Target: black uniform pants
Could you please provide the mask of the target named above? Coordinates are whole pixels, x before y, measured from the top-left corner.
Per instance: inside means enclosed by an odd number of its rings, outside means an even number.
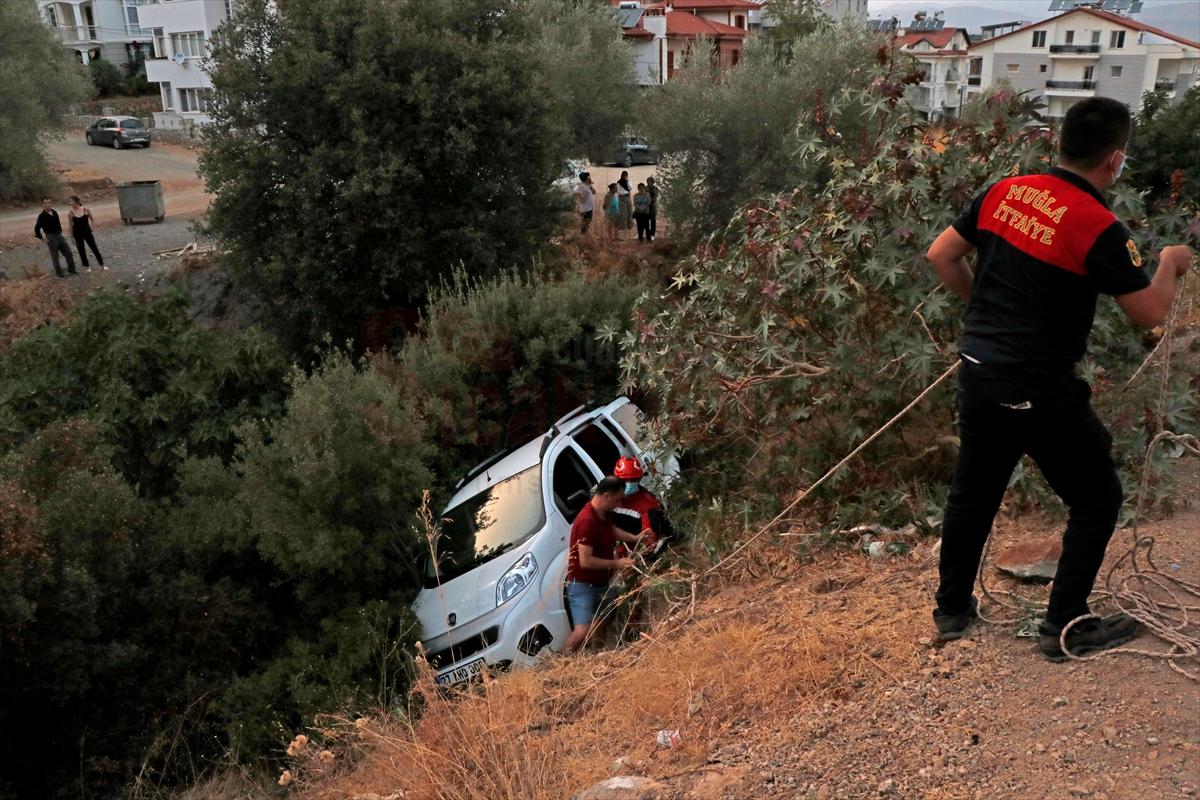
[[[85,250],[85,244],[89,245],[96,258],[99,265],[103,266],[104,262],[102,256],[99,252],[95,241],[93,232],[90,230],[84,233],[74,233],[73,236],[80,256],[81,262],[84,267],[88,267],[89,265],[87,254]]]
[[[1022,455],[1029,455],[1070,512],[1063,539],[1063,551],[1053,583],[1046,622],[1058,627],[1089,611],[1087,602],[1115,527],[1123,498],[1121,485],[1111,455],[1112,439],[1090,405],[1090,386],[1073,376],[1014,380],[965,361],[958,375],[960,450],[944,516],[937,603],[942,612],[960,614],[968,608],[984,545],[1013,471]]]

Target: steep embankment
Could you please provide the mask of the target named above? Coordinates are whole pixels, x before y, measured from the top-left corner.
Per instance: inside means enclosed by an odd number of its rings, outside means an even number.
[[[932,646],[928,613],[937,572],[932,540],[924,539],[908,555],[880,563],[843,549],[806,562],[780,546],[763,547],[706,584],[675,583],[662,620],[637,644],[591,657],[554,660],[539,670],[508,675],[465,697],[450,701],[425,691],[426,712],[412,729],[392,717],[327,723],[329,753],[311,744],[288,772],[296,798],[429,798],[563,800],[612,775],[644,776],[657,782],[659,789],[596,796],[700,800],[731,798],[1107,798],[1111,800],[1194,796],[1200,789],[1200,695],[1195,684],[1157,660],[1119,654],[1090,662],[1053,665],[1034,653],[1031,639],[1014,637],[1013,626],[980,625],[968,639],[943,647]],[[1158,566],[1195,582],[1200,576],[1200,513],[1193,509],[1142,527],[1157,538]],[[1023,519],[999,524],[997,546],[1055,534],[1049,521]],[[679,729],[679,746],[661,749],[654,740],[658,729]],[[1109,561],[1129,547],[1129,531],[1118,531]],[[1030,598],[1045,598],[1043,587],[1021,587]],[[1158,650],[1161,643],[1147,636],[1138,642]],[[1004,582],[989,569],[989,583],[998,587]]]

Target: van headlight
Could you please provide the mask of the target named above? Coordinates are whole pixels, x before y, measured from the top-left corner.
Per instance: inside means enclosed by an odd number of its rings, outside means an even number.
[[[527,553],[500,579],[497,585],[496,602],[497,608],[517,595],[531,584],[538,570],[538,565],[532,553]]]

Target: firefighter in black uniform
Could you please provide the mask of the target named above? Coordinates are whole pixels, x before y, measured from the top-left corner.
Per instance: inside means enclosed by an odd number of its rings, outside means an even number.
[[[945,284],[967,302],[958,384],[960,449],[945,512],[934,620],[940,640],[960,639],[978,614],[972,590],[984,545],[1012,472],[1022,455],[1028,454],[1070,511],[1046,615],[1039,629],[1039,651],[1051,661],[1067,661],[1059,640],[1064,625],[1089,612],[1088,600],[1124,500],[1111,452],[1112,439],[1090,405],[1090,388],[1072,369],[1084,355],[1099,294],[1110,294],[1134,324],[1153,328],[1168,315],[1178,280],[1191,266],[1192,252],[1182,245],[1162,249],[1153,279],[1146,272],[1134,240],[1108,207],[1102,193],[1122,174],[1131,127],[1130,111],[1119,101],[1098,97],[1079,102],[1068,111],[1062,126],[1058,165],[1045,173],[1005,179],[987,188],[935,241],[926,255]],[[1066,648],[1076,656],[1116,646],[1137,635],[1138,623],[1125,614],[1079,621],[1067,631]],[[974,270],[964,259],[977,250]]]

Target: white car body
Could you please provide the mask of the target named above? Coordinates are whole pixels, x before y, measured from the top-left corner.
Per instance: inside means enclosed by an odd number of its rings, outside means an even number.
[[[546,434],[491,463],[485,461],[465,478],[443,513],[443,542],[438,545],[440,566],[436,572],[427,564],[425,588],[419,593],[412,607],[422,627],[422,646],[442,685],[471,679],[486,669],[533,665],[545,650],[559,651],[571,630],[564,594],[571,521],[589,497],[590,488],[603,476],[612,472],[617,456],[634,454],[646,463],[647,473],[667,482],[679,471],[673,456],[660,465],[636,443],[640,411],[624,397],[594,410],[578,409],[559,420]],[[477,535],[497,535],[490,556]],[[471,567],[471,557],[487,559]]]

